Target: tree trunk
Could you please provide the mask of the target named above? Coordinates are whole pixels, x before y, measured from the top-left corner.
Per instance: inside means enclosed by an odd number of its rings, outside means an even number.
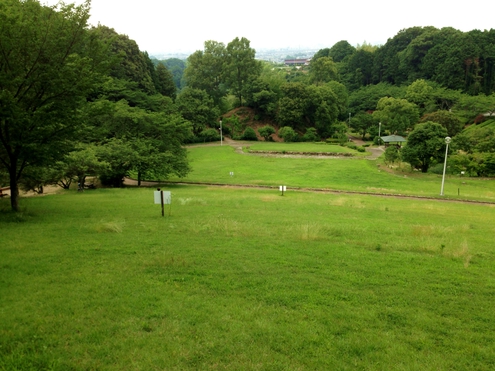
[[[10,192],[11,196],[10,197],[11,209],[16,212],[20,211],[19,210],[18,198],[19,196],[18,184],[17,180],[16,167],[11,166],[9,170],[10,184]]]

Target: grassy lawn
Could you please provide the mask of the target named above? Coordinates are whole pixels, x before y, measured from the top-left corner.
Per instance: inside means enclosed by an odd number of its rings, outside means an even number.
[[[0,229],[0,370],[218,370],[492,370],[495,366],[495,256],[493,245],[495,219],[494,206],[319,193],[289,192],[282,198],[277,191],[174,186],[171,216],[161,217],[159,205],[153,205],[152,189],[99,190],[22,199],[23,212],[15,216],[8,211],[8,200],[0,200]]]
[[[191,182],[204,182],[222,184],[235,184],[273,186],[285,185],[289,188],[309,187],[370,193],[405,194],[427,197],[439,197],[441,185],[441,175],[410,173],[396,175],[385,171],[385,166],[377,161],[361,159],[281,158],[244,155],[238,154],[231,146],[215,147],[197,147],[189,149],[190,158],[193,171],[183,180]],[[472,178],[463,178],[449,175],[445,181],[444,198],[480,200],[495,202],[495,181]],[[170,180],[180,181],[179,177]],[[235,173],[233,177],[229,176],[231,172]]]
[[[345,147],[337,145],[333,145],[324,143],[311,143],[307,142],[295,143],[273,142],[253,142],[253,144],[248,146],[249,150],[262,151],[274,151],[311,152],[334,153],[353,153],[356,155],[361,155],[358,151]]]

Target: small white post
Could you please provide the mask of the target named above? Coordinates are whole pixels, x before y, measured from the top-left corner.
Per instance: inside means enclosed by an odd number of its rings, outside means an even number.
[[[448,150],[449,143],[451,142],[451,138],[450,137],[446,137],[445,139],[446,147],[445,157],[444,164],[442,182],[441,187],[441,191],[440,195],[443,196],[444,194],[444,185],[446,169],[447,160]]]

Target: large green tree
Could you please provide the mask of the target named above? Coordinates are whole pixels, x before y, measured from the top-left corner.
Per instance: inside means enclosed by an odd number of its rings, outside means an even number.
[[[419,111],[417,107],[414,103],[411,103],[405,99],[398,99],[390,97],[385,97],[380,99],[377,105],[377,110],[373,112],[374,118],[382,123],[384,129],[388,130],[392,133],[396,133],[402,135],[409,129],[413,127],[419,121]]]
[[[243,106],[243,98],[246,94],[246,90],[249,84],[261,75],[262,67],[261,63],[255,59],[255,50],[250,47],[250,41],[243,37],[242,39],[236,38],[227,45],[226,50],[225,80],[229,88],[231,93],[237,97],[240,106]]]
[[[216,126],[219,115],[219,110],[215,105],[213,99],[203,90],[185,87],[178,96],[176,102],[177,107],[182,116],[192,124],[193,134],[197,136],[207,128],[210,127]]]
[[[424,115],[420,120],[420,122],[426,122],[430,121],[438,123],[447,129],[448,135],[452,137],[456,135],[461,132],[463,128],[463,124],[460,120],[455,113],[449,111],[441,110]]]
[[[310,62],[309,79],[310,83],[317,85],[321,85],[330,81],[337,80],[337,67],[335,62],[329,57],[322,57],[317,59]]]
[[[417,125],[408,137],[407,143],[402,150],[402,159],[410,164],[413,168],[419,168],[421,172],[426,173],[433,162],[440,161],[444,157],[445,151],[445,139],[447,136],[447,130],[438,123],[430,122],[425,122]]]
[[[221,98],[226,94],[225,75],[226,52],[224,44],[210,40],[204,43],[204,51],[199,50],[195,52],[188,57],[186,69],[184,71],[184,78],[188,87],[203,90],[212,97],[216,105],[219,105]]]
[[[159,62],[156,66],[155,79],[155,85],[157,92],[165,96],[167,96],[175,100],[176,96],[177,89],[173,79],[173,75],[172,74],[163,63]]]
[[[101,68],[105,65],[100,58],[100,41],[89,36],[87,30],[87,21],[89,17],[89,1],[79,6],[61,4],[51,7],[45,6],[34,0],[3,0],[0,4],[0,164],[9,174],[11,193],[11,206],[13,210],[19,210],[18,199],[18,182],[26,168],[54,163],[72,148],[71,140],[76,138],[84,126],[83,119],[80,114],[82,106],[86,104],[86,97],[99,79]]]

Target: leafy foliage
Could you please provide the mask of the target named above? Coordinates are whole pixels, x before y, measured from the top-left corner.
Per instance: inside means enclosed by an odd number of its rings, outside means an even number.
[[[244,140],[253,141],[257,141],[258,139],[256,133],[254,129],[250,127],[247,127],[244,132],[242,136],[243,141]]]
[[[384,97],[385,98],[380,99],[377,105],[377,110],[373,114],[374,118],[382,123],[382,127],[392,133],[403,135],[406,131],[414,126],[419,121],[419,112],[417,106],[413,103],[408,102],[406,99],[400,99]]]
[[[18,210],[18,182],[26,168],[32,166],[41,167],[55,162],[71,149],[73,140],[80,136],[84,121],[81,108],[85,105],[85,99],[99,81],[108,64],[104,57],[104,44],[87,33],[86,24],[89,14],[89,2],[79,6],[59,4],[60,8],[43,6],[35,1],[22,2],[14,0],[5,0],[0,7],[0,38],[1,42],[0,67],[0,163],[9,173],[11,192],[11,205],[13,210]]]
[[[407,143],[402,150],[402,159],[410,164],[413,168],[418,168],[424,173],[426,173],[433,162],[441,160],[444,156],[445,148],[445,138],[447,135],[447,131],[444,127],[437,123],[431,122],[427,122],[416,125],[415,129],[409,134]]]
[[[282,138],[284,141],[285,142],[293,142],[297,140],[298,136],[298,135],[294,130],[293,128],[286,126],[281,128],[280,128],[278,132],[278,136]]]
[[[271,137],[276,132],[274,128],[270,125],[266,125],[258,129],[258,133],[266,140],[264,141],[268,141]]]

